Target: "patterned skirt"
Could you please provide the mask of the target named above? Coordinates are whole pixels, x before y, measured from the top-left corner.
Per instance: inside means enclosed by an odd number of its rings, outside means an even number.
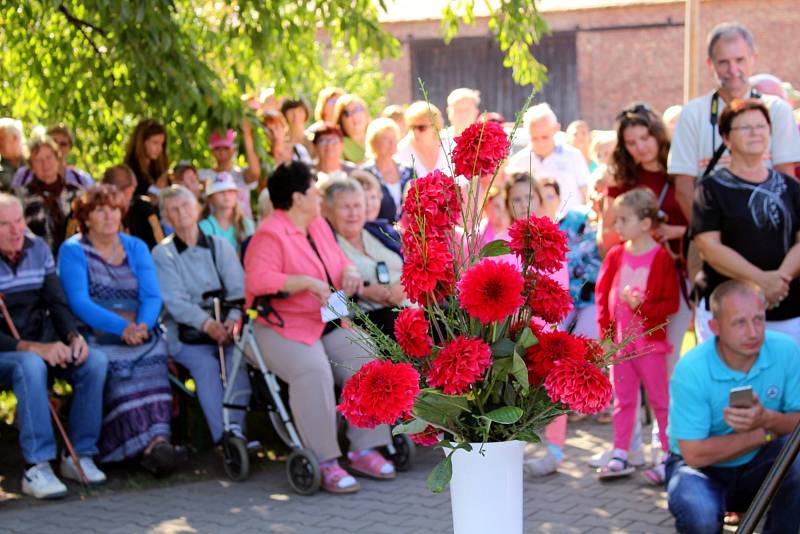
[[[97,344],[98,348],[108,356],[109,368],[105,386],[102,428],[99,446],[101,462],[114,462],[136,457],[158,436],[169,438],[171,433],[170,426],[172,406],[172,399],[167,366],[167,345],[163,338],[159,336],[150,339],[142,345],[133,347],[119,344]]]

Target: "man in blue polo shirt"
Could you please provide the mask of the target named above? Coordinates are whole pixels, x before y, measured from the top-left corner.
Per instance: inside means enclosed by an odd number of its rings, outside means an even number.
[[[666,467],[669,509],[676,519],[676,529],[682,533],[718,533],[722,531],[725,510],[746,510],[788,437],[800,420],[800,347],[784,334],[765,332],[765,297],[759,286],[731,279],[718,286],[709,298],[712,317],[709,324],[715,337],[692,350],[678,362],[670,382],[669,436],[672,453]],[[763,534],[797,533],[800,528],[800,459],[796,459],[782,482],[768,514]],[[752,386],[752,407],[742,408],[729,406],[730,389]]]

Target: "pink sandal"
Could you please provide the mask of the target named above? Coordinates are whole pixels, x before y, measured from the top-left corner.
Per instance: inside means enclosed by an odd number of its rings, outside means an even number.
[[[324,463],[320,465],[321,473],[321,479],[320,488],[326,491],[337,494],[353,493],[359,490],[360,486],[356,480],[339,465],[338,461],[334,461],[327,464]]]
[[[363,476],[382,480],[395,478],[396,474],[393,463],[385,458],[375,450],[361,451],[348,454],[349,466],[349,471],[359,476]]]

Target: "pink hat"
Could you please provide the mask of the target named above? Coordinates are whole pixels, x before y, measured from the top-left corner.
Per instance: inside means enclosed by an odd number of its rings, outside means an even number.
[[[234,142],[236,137],[236,132],[232,129],[228,129],[226,132],[224,138],[219,131],[214,131],[210,136],[208,141],[208,145],[211,150],[216,148],[223,147],[230,148],[234,146]]]

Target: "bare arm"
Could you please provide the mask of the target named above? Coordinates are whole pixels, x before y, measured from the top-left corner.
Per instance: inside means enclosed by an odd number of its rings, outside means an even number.
[[[796,236],[795,243],[787,254],[778,270],[780,272],[790,279],[797,278],[800,273],[800,231]]]
[[[688,221],[691,223],[692,217],[692,207],[694,196],[696,177],[685,175],[674,175],[674,182],[676,194],[676,199],[682,212]]]
[[[779,271],[763,271],[751,263],[739,253],[733,249],[721,243],[720,232],[705,232],[695,236],[694,241],[705,261],[721,274],[730,278],[750,281],[760,286],[765,291],[769,306],[774,306],[784,298],[788,292],[788,284],[791,278]],[[799,251],[791,256],[800,255]]]
[[[256,152],[252,131],[252,127],[247,116],[242,120],[242,129],[245,152],[247,163],[247,167],[244,174],[245,182],[250,183],[255,182],[259,180],[261,172],[260,161]]]
[[[597,235],[597,244],[602,257],[605,255],[609,249],[620,242],[619,236],[614,229],[614,223],[616,219],[616,212],[613,206],[613,200],[607,196],[604,196],[602,202],[602,208],[599,221]]]
[[[763,445],[766,441],[766,432],[761,428],[744,433],[737,433],[721,436],[716,436],[700,440],[678,440],[680,450],[685,462],[691,467],[700,468],[727,461],[747,453]]]

